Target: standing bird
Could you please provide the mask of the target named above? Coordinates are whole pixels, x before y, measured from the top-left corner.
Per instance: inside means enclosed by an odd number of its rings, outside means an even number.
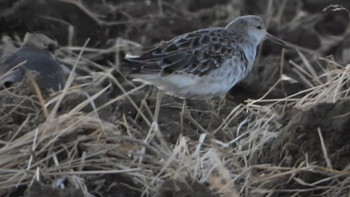
[[[260,17],[252,15],[237,17],[224,28],[213,28],[203,29],[192,32],[186,33],[160,45],[138,57],[126,57],[121,65],[121,71],[125,70],[129,76],[138,81],[153,85],[167,93],[185,99],[207,99],[226,94],[234,85],[245,77],[251,70],[253,66],[257,51],[257,47],[267,34],[264,22]]]
[[[50,89],[57,91],[64,87],[66,78],[65,79],[65,74],[60,64],[56,58],[50,53],[54,51],[58,45],[57,41],[54,40],[43,34],[39,33],[26,33],[21,47],[12,53],[6,56],[1,58],[0,63],[0,85],[7,87],[13,84],[23,80],[23,79],[29,71],[34,71],[38,73],[36,79],[38,84],[41,88]]]

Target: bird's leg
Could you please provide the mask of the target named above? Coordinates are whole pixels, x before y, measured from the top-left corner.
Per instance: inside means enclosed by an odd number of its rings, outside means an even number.
[[[155,121],[158,125],[158,120],[160,111],[162,96],[163,96],[163,92],[160,90],[158,90],[156,103],[154,115],[153,120],[154,123]]]
[[[180,113],[181,130],[182,132],[183,130],[183,125],[184,117],[188,118],[195,126],[196,127],[202,132],[204,133],[208,133],[208,131],[199,124],[192,116],[187,104],[187,100],[185,98],[183,101],[182,111]]]
[[[226,103],[226,97],[224,96],[220,96],[219,99],[218,107],[216,108],[219,110],[216,110],[215,114],[217,114],[217,116],[218,116],[222,108],[224,108],[224,107]],[[215,107],[212,103],[211,107],[212,105],[212,111],[215,111]]]
[[[157,97],[155,109],[151,126],[145,139],[144,140],[145,144],[146,143],[150,142],[156,135],[163,143],[164,141],[164,140],[160,131],[158,123],[159,114],[161,105],[161,101],[163,93],[161,90],[158,90],[157,95]],[[141,155],[143,155],[146,150],[144,146],[141,150]],[[140,156],[139,163],[141,163],[143,159],[143,156]]]
[[[183,99],[183,103],[181,112],[180,113],[180,125],[181,131],[182,133],[183,129],[184,117],[186,112],[189,113],[189,112],[187,104],[187,100],[185,99]]]

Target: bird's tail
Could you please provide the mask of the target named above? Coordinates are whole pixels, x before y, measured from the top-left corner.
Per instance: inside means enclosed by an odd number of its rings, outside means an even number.
[[[140,57],[134,55],[126,54],[125,56],[120,63],[119,67],[119,71],[127,75],[131,74],[141,69],[141,64],[136,60]]]

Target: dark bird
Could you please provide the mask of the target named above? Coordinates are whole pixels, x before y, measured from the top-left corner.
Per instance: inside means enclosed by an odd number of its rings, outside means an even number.
[[[54,40],[43,34],[39,33],[27,33],[24,38],[23,42],[20,48],[16,50],[12,53],[4,57],[0,61],[0,84],[6,87],[10,86],[15,83],[22,81],[23,79],[29,71],[33,71],[37,72],[36,80],[41,88],[50,89],[57,91],[63,88],[65,84],[66,79],[65,74],[60,64],[57,59],[53,56],[52,52],[56,49],[58,45],[57,41]]]

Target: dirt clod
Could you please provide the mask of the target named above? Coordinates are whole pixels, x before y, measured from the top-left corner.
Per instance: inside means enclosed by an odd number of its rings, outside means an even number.
[[[310,162],[316,163],[320,165],[327,166],[325,155],[322,149],[321,137],[324,143],[327,153],[326,153],[334,169],[341,170],[348,167],[349,163],[350,148],[348,143],[350,139],[350,136],[348,132],[350,128],[350,118],[349,114],[350,104],[350,100],[344,100],[334,103],[322,103],[318,104],[306,111],[299,110],[286,115],[290,119],[285,127],[281,131],[281,135],[272,142],[268,151],[271,158],[274,163],[284,163],[289,166],[296,166],[307,159]],[[319,136],[319,131],[321,132],[322,136]]]

